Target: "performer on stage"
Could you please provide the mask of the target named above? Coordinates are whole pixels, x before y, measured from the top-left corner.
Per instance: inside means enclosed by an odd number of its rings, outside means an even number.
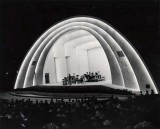
[[[69,73],[68,78],[68,84],[71,85],[72,85],[72,77]]]
[[[74,72],[72,78],[72,83],[75,84],[76,84],[76,77]]]

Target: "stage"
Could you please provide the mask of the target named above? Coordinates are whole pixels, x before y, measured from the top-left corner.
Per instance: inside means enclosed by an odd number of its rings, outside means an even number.
[[[107,85],[111,84],[111,81],[101,81],[97,82],[85,82],[81,84],[81,83],[76,84],[68,85],[67,86],[84,86],[85,85],[86,87],[86,85],[90,86],[95,85],[106,85],[107,83]],[[56,82],[58,83],[44,84],[41,85],[45,86],[65,86],[67,85],[63,85],[63,83],[61,82]]]
[[[46,84],[38,85],[38,84],[34,86],[30,86],[26,88],[21,88],[15,90],[17,91],[39,91],[43,92],[60,93],[105,93],[111,90],[112,88],[112,90],[116,89],[114,90],[120,89],[118,90],[123,90],[126,88],[123,86],[115,85],[110,82],[112,81],[100,81],[98,82],[85,82],[81,84],[82,83],[77,84],[65,85],[62,84],[64,83],[58,83]]]
[[[121,99],[125,99],[129,97],[127,96],[131,96],[133,95],[132,93],[128,91],[123,89],[122,86],[117,86],[105,81],[100,81],[102,82],[86,82],[83,84],[61,85],[63,84],[61,83],[47,84],[32,86],[25,88],[21,88],[11,91],[7,93],[3,96],[4,98],[25,99],[31,99],[35,101],[37,99],[47,99],[49,100],[50,98],[57,99],[71,99],[88,97],[92,97],[94,96],[98,98],[99,99],[105,99],[110,97],[113,95]]]
[[[32,86],[25,88],[20,88],[6,93],[6,95],[0,97],[9,98],[13,98],[18,99],[22,98],[27,99],[34,99],[32,100],[41,99],[51,99],[49,98],[58,99],[71,99],[88,97],[92,97],[94,96],[100,99],[108,98],[112,96],[113,95],[119,97],[117,98],[125,99],[129,96],[130,96],[134,95],[129,91],[123,88],[123,86],[114,85],[109,82],[105,81],[100,81],[102,82],[86,82],[83,84],[61,85],[63,84],[61,83],[47,84]]]
[[[121,86],[115,86],[111,84],[109,85],[107,85],[107,83],[103,81],[104,82],[87,82],[83,84],[79,84],[65,85],[60,84],[62,83],[48,84],[32,86],[25,88],[16,89],[15,92],[18,95],[22,94],[25,95],[29,95],[33,97],[36,96],[47,97],[57,97],[57,96],[66,98],[72,96],[76,97],[93,96],[103,96],[107,94],[114,95],[112,94],[127,95],[131,95],[131,91],[130,93],[128,90],[121,88],[116,88],[119,87],[123,87]]]
[[[100,86],[98,85],[109,87],[107,88],[119,89],[123,89],[121,90],[126,89],[124,86],[121,86],[112,84],[112,82],[107,80],[107,81],[92,82],[84,82],[82,85],[81,83],[77,84],[67,85],[63,85],[63,83],[62,82],[47,84],[41,84],[43,85],[36,84],[39,86],[46,86],[44,87],[51,86],[62,86],[60,87],[66,86],[70,87],[71,86],[72,87],[77,86],[75,87],[81,86],[79,87],[88,86]]]

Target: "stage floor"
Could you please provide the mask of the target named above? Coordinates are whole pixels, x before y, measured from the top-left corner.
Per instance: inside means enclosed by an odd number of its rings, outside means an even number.
[[[104,93],[97,92],[98,90],[95,90],[97,93],[84,93],[86,92],[78,93],[62,93],[54,92],[50,94],[50,93],[45,92],[42,94],[33,90],[33,92],[27,91],[23,91],[23,89],[21,90],[24,92],[10,91],[12,92],[2,93],[0,94],[0,98],[3,99],[3,98],[8,99],[14,98],[15,99],[19,99],[26,98],[24,99],[32,98],[33,100],[38,99],[48,99],[52,98],[52,97],[56,99],[63,98],[67,99],[70,98],[74,98],[79,97],[77,98],[85,97],[89,97],[96,96],[96,97],[101,99],[110,97],[112,95],[116,96],[122,99],[126,99],[126,98],[131,95],[113,94]],[[72,89],[78,90],[85,89],[85,86],[87,90],[93,89],[90,87],[97,87],[99,89],[100,87],[104,87],[114,89],[127,89],[123,86],[120,86],[112,84],[108,81],[102,81],[100,82],[86,82],[83,84],[62,85],[62,83],[45,84],[36,86],[31,86],[32,88],[36,88],[40,86],[41,88],[48,89],[51,87],[54,87],[50,89],[55,89],[55,90],[60,88],[64,89],[67,88],[67,90]],[[103,89],[102,90],[103,92]]]
[[[63,99],[73,98],[77,98],[90,97],[95,96],[100,99],[108,98],[112,95],[116,96],[122,99],[126,99],[129,95],[111,94],[100,92],[98,94],[98,90],[101,89],[101,91],[105,90],[104,86],[105,87],[109,89],[108,90],[111,88],[112,89],[125,89],[124,86],[120,86],[111,84],[111,82],[107,81],[103,81],[99,82],[86,82],[83,84],[62,85],[62,83],[45,84],[36,86],[32,86],[31,88],[39,89],[37,88],[40,87],[40,89],[44,89],[44,92],[41,91],[41,90],[37,92],[33,90],[31,91],[33,92],[27,91],[26,91],[22,89],[22,92],[17,91],[13,91],[6,93],[1,93],[0,98],[4,98],[11,99],[11,98],[18,99],[25,99],[32,98],[33,100],[40,99],[48,99],[53,98],[58,99],[65,98]],[[45,92],[45,90],[49,89],[49,91],[56,90],[58,91],[59,89],[64,91],[65,87],[67,91],[66,93],[60,93],[56,92],[50,93]],[[87,93],[83,92],[79,93],[69,92],[70,90],[77,91],[81,91],[85,90],[86,91],[91,90],[91,92],[94,88],[97,88],[93,91],[97,91],[93,93],[89,92]],[[85,88],[86,86],[86,89]],[[92,88],[93,86],[93,89]]]
[[[58,83],[44,84],[40,85],[43,86],[87,86],[85,85],[90,86],[100,85],[115,89],[125,89],[125,87],[124,86],[116,85],[112,84],[111,81],[100,81],[98,82],[86,82],[82,84],[77,84],[67,85],[63,85],[62,83]]]

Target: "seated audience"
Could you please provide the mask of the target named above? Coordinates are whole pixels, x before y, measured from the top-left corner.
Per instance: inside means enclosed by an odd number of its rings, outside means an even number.
[[[159,114],[160,110],[160,96],[151,95],[137,96],[134,98],[130,98],[127,100],[120,100],[116,97],[112,96],[107,99],[100,99],[100,100],[95,97],[89,98],[80,98],[65,100],[60,98],[59,100],[51,98],[50,102],[47,100],[42,100],[38,99],[34,102],[30,99],[25,101],[24,99],[20,100],[15,100],[7,101],[9,100],[0,99],[0,129],[48,129],[102,129],[134,129],[160,129],[160,123],[159,125],[160,118]]]

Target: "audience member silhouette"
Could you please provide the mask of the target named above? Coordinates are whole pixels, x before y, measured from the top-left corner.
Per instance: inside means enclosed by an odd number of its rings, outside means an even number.
[[[47,100],[41,100],[37,99],[34,103],[31,99],[25,101],[24,99],[20,100],[15,100],[7,101],[9,100],[0,99],[0,129],[25,129],[23,128],[30,129],[83,129],[107,129],[105,128],[114,129],[155,129],[159,129],[160,127],[159,123],[160,119],[159,114],[160,97],[156,95],[151,95],[147,94],[149,95],[137,96],[134,98],[129,97],[129,99],[124,101],[125,100],[119,100],[118,97],[111,96],[110,98],[98,99],[96,97],[88,98],[79,98],[66,100],[62,99],[55,99],[51,98],[50,102]]]

